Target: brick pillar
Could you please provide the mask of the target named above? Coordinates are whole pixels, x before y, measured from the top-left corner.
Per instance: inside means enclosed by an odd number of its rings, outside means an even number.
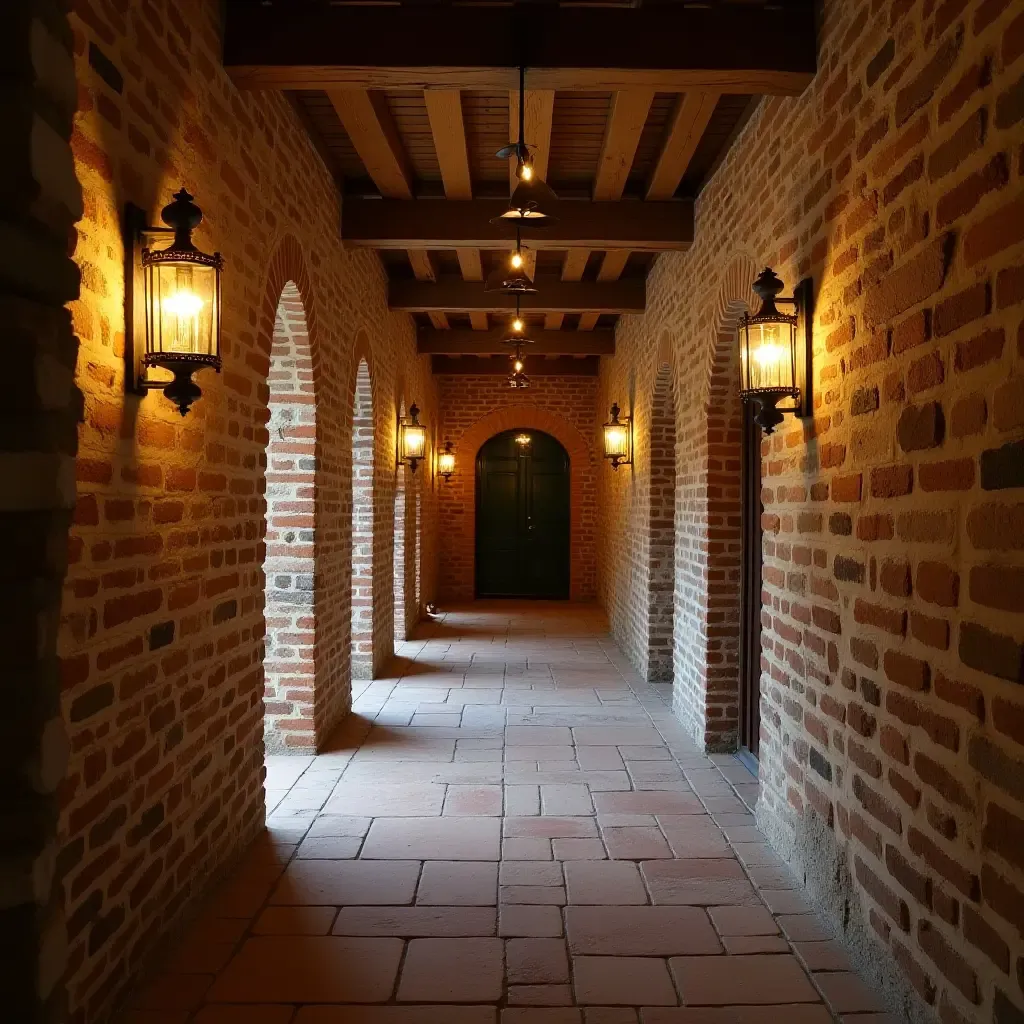
[[[361,361],[357,373],[353,414],[352,443],[352,485],[353,489],[352,524],[352,679],[373,678],[373,589],[374,449],[375,445],[371,379],[366,361]]]
[[[655,384],[650,429],[650,489],[648,567],[648,641],[647,677],[649,681],[671,681],[673,677],[674,571],[675,565],[676,441],[674,394],[670,367],[666,364],[660,368]]]
[[[269,378],[269,403],[267,489],[266,579],[265,744],[269,752],[310,752],[315,749],[314,722],[314,496],[316,461],[316,404],[312,362],[305,313],[297,286],[290,282],[283,289],[275,321]]]
[[[73,382],[77,343],[65,304],[78,296],[79,276],[67,250],[83,205],[69,144],[77,95],[65,5],[54,0],[10,0],[4,7],[4,30],[0,37],[0,109],[4,110],[4,156],[0,164],[0,342],[4,356],[4,399],[0,407],[0,527],[5,540],[0,566],[0,638],[4,655],[2,711],[0,719],[0,1003],[3,1019],[26,1024],[64,1021],[65,935],[57,875],[57,790],[66,770],[67,743],[59,708],[60,680],[55,647],[61,588],[68,559],[68,533],[75,496],[74,462],[81,397]]]

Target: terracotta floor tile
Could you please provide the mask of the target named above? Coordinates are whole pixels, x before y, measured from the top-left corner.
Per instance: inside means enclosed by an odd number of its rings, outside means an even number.
[[[404,818],[376,818],[370,828],[360,856],[364,859],[402,859],[465,860],[469,861],[498,860],[500,851],[500,819],[485,817],[408,817]]]
[[[723,936],[722,941],[727,952],[731,954],[779,953],[787,953],[791,950],[789,944],[785,938],[780,935],[739,935],[737,936]]]
[[[573,977],[577,1003],[584,1004],[638,1006],[677,1005],[678,999],[665,961],[661,959],[618,956],[583,956],[573,958]]]
[[[535,817],[506,817],[503,823],[503,835],[507,838],[597,838],[597,830],[594,818],[589,816],[567,817],[539,816]]]
[[[194,1009],[200,1005],[214,980],[213,975],[160,973],[130,998],[130,1005],[132,1009],[169,1011]]]
[[[501,855],[503,860],[537,860],[552,859],[552,841],[548,839],[526,838],[503,838],[501,845]]]
[[[582,1024],[581,1011],[576,1009],[544,1009],[508,1008],[501,1011],[501,1024]]]
[[[635,1010],[621,1007],[593,1007],[584,1011],[584,1024],[637,1024],[638,1018]]]
[[[720,935],[730,936],[777,935],[779,929],[772,915],[762,906],[720,906],[709,909],[709,915]]]
[[[853,972],[821,972],[815,974],[815,980],[833,1011],[844,1014],[858,1012],[883,1012],[886,1008],[877,994],[873,991]]]
[[[517,726],[508,726],[505,731],[506,745],[548,745],[565,746],[573,744],[572,731],[567,727]]]
[[[265,908],[253,926],[253,933],[259,935],[325,935],[330,932],[332,923],[338,911],[334,906],[272,906]]]
[[[667,790],[647,790],[634,792],[612,792],[595,794],[595,803],[598,813],[643,813],[677,815],[693,814],[701,815],[706,813],[698,798],[691,793],[679,792]]]
[[[513,938],[506,941],[505,954],[506,972],[508,984],[531,985],[568,983],[569,979],[569,967],[565,941],[560,938]]]
[[[528,904],[560,906],[566,904],[566,896],[564,888],[560,886],[540,885],[501,885],[499,892],[499,899],[502,904]]]
[[[495,1002],[501,997],[503,986],[503,942],[496,938],[419,938],[410,941],[403,966],[397,997],[400,1002]]]
[[[332,933],[338,935],[371,936],[431,937],[494,936],[496,913],[493,907],[423,907],[350,907],[342,907],[333,924]]]
[[[297,857],[301,859],[351,859],[357,856],[362,842],[361,838],[347,837],[318,837],[305,839],[298,848]]]
[[[672,956],[676,955],[717,954],[722,953],[722,947],[703,909],[688,907],[646,906],[568,906],[564,914],[570,951],[573,955],[593,955]]]
[[[636,865],[630,862],[618,861],[567,861],[564,865],[569,902],[573,904],[614,905],[619,906],[624,905],[647,904],[647,897]]]
[[[720,1008],[704,1007],[668,1009],[643,1009],[643,1024],[832,1024],[832,1016],[823,1004],[793,1004],[773,1006],[753,1006],[733,1005]]]
[[[487,786],[472,786],[453,785],[448,786],[443,808],[443,814],[453,816],[501,816],[503,809],[503,798],[502,787],[497,785]]]
[[[365,904],[372,905],[408,904],[412,902],[420,870],[419,863],[412,861],[398,861],[387,863],[364,861],[331,861],[310,860],[293,862],[285,873],[270,899],[271,904],[282,905],[304,904],[321,906],[326,904],[341,905]]]
[[[212,1005],[202,1008],[193,1019],[194,1024],[290,1024],[294,1014],[294,1008],[290,1006],[271,1005],[221,1006]]]
[[[848,955],[839,942],[831,941],[797,942],[793,943],[795,950],[811,971],[846,971],[850,969],[850,961]]]
[[[501,863],[499,879],[502,885],[525,885],[560,886],[564,884],[564,876],[561,864],[553,861],[512,861]]]
[[[776,919],[784,934],[793,942],[813,942],[830,940],[834,935],[834,931],[818,914],[779,914]]]
[[[215,982],[207,997],[209,1002],[261,1003],[266,1002],[315,1003],[346,1002],[385,1002],[393,992],[403,948],[402,940],[395,938],[355,938],[328,936],[260,936],[249,939]]]
[[[556,937],[562,935],[562,918],[559,906],[528,904],[504,904],[499,909],[499,918],[498,935],[505,937]]]
[[[498,865],[493,862],[427,861],[423,866],[416,898],[417,904],[424,905],[459,906],[494,906],[497,902],[498,878]]]
[[[573,993],[570,984],[548,984],[526,985],[509,985],[507,992],[507,1000],[510,1005],[545,1006],[573,1006]]]
[[[556,838],[551,841],[553,855],[555,859],[560,861],[571,860],[592,860],[603,859],[607,856],[603,842],[599,839],[575,838]]]
[[[791,955],[742,955],[717,958],[680,957],[671,959],[670,965],[679,987],[684,1005],[706,1005],[781,1004],[820,1001],[819,997],[796,958]]]
[[[610,858],[617,859],[644,860],[656,858],[671,858],[673,854],[660,829],[654,826],[642,826],[638,827],[609,827],[602,829],[602,836]]]
[[[387,1006],[379,1007],[357,1006],[348,1007],[334,1006],[316,1006],[300,1007],[293,1024],[496,1024],[496,1010],[491,1007],[480,1007],[445,1005],[441,1006],[421,1005],[417,1006]]]
[[[758,899],[737,861],[722,859],[702,860],[660,860],[644,862],[640,867],[653,903],[666,904],[711,906],[716,905],[758,905]]]
[[[657,746],[663,745],[663,740],[657,730],[648,725],[615,725],[602,727],[581,726],[573,728],[574,741],[581,746],[596,746],[607,745],[619,747],[626,745]]]
[[[445,796],[444,787],[428,783],[382,783],[372,787],[343,780],[335,789],[324,809],[325,814],[374,817],[385,815],[389,817],[434,815],[440,814]]]

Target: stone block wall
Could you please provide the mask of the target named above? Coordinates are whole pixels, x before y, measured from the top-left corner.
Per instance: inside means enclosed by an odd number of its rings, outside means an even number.
[[[308,750],[322,742],[349,707],[351,634],[352,418],[358,360],[365,359],[371,379],[375,493],[371,560],[372,636],[362,638],[377,669],[393,651],[392,550],[396,397],[400,375],[414,388],[427,417],[436,415],[428,361],[417,357],[411,319],[387,312],[385,273],[374,254],[342,249],[336,188],[284,96],[236,90],[220,68],[219,3],[76,1],[72,22],[79,94],[72,146],[86,201],[73,252],[83,284],[70,312],[81,343],[76,377],[84,399],[77,466],[78,492],[60,634],[62,708],[70,731],[71,764],[61,792],[62,848],[58,862],[68,921],[71,1020],[102,1022],[163,931],[256,834],[263,820],[264,620],[267,496],[283,498],[282,464],[267,471],[274,327],[282,296],[304,314],[315,419],[302,428],[303,459],[313,443],[313,480],[302,482],[300,530],[312,519],[315,568],[293,578],[312,585],[314,686],[289,680],[276,734],[283,747]],[[203,396],[184,419],[157,391],[142,398],[126,394],[121,216],[126,200],[142,207],[154,223],[171,192],[184,184],[206,213],[196,244],[224,255],[223,373],[199,373]],[[302,661],[308,660],[308,623],[301,624]],[[433,537],[432,506],[425,507],[424,533]]]
[[[475,595],[475,458],[482,444],[498,433],[515,428],[532,428],[550,433],[566,448],[570,457],[570,599],[591,600],[596,596],[597,546],[596,488],[601,459],[594,428],[597,377],[542,376],[534,374],[529,389],[510,389],[502,375],[450,375],[437,377],[441,413],[436,441],[439,448],[451,440],[456,453],[456,472],[448,483],[440,482],[438,493],[439,595],[446,601],[470,601]]]
[[[735,328],[758,270],[771,264],[790,288],[806,275],[814,278],[813,418],[787,421],[762,445],[763,559],[759,821],[831,914],[865,966],[913,1020],[1009,1022],[1024,1019],[1024,598],[1024,13],[1008,0],[828,0],[821,8],[819,74],[801,98],[763,100],[697,203],[695,244],[689,253],[660,257],[648,284],[648,312],[619,326],[616,356],[602,361],[598,423],[608,402],[628,396],[637,420],[637,462],[632,476],[600,475],[601,592],[618,635],[641,668],[650,625],[634,609],[649,587],[650,406],[660,365],[673,366],[677,408],[674,666],[677,711],[700,742],[717,749],[735,743],[738,625],[738,381]]]

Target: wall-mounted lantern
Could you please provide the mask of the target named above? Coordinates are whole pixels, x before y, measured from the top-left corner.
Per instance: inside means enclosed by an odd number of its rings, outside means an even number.
[[[811,337],[811,315],[812,281],[806,278],[795,290],[792,298],[779,298],[784,285],[771,268],[765,268],[753,284],[753,289],[762,301],[761,307],[754,315],[744,314],[740,325],[741,361],[741,398],[758,406],[754,418],[766,434],[771,434],[787,412],[803,417],[811,414],[810,395],[812,342]],[[777,308],[777,303],[794,306],[794,313],[784,313]],[[785,398],[793,398],[793,405],[781,408],[777,404]]]
[[[455,454],[453,450],[451,441],[446,441],[443,450],[438,454],[437,469],[438,473],[446,482],[449,481],[455,470]]]
[[[126,355],[129,360],[127,389],[140,395],[158,387],[176,405],[183,417],[202,392],[191,376],[205,367],[221,370],[221,275],[223,263],[220,253],[205,253],[194,246],[190,235],[201,222],[203,213],[183,187],[160,214],[168,228],[148,227],[144,211],[130,204],[126,208]],[[151,380],[149,373],[152,366],[167,370],[174,375],[172,380]],[[150,243],[172,235],[168,248],[152,249]]]
[[[628,416],[620,418],[620,410],[617,403],[612,405],[610,412],[612,418],[603,426],[604,442],[604,456],[611,460],[612,468],[617,469],[619,465],[632,465],[632,419]]]
[[[414,402],[409,409],[409,417],[399,417],[398,432],[398,465],[409,465],[411,470],[415,473],[418,463],[424,457],[426,448],[426,428],[418,421],[419,409]]]

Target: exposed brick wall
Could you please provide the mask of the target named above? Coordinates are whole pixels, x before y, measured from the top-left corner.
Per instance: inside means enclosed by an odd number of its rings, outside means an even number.
[[[84,284],[71,316],[82,340],[77,381],[86,398],[79,440],[78,499],[60,637],[64,707],[72,745],[71,765],[62,793],[63,848],[59,862],[68,919],[72,1020],[101,1022],[158,938],[219,868],[237,855],[262,824],[265,471],[275,316],[286,284],[294,281],[304,310],[315,396],[314,583],[316,681],[311,722],[306,692],[286,734],[301,750],[322,742],[350,705],[352,415],[358,361],[367,358],[374,392],[374,491],[372,660],[379,667],[391,653],[394,635],[391,580],[396,392],[400,368],[429,420],[437,414],[428,361],[417,358],[410,319],[387,313],[384,269],[373,254],[342,249],[336,190],[284,96],[236,91],[220,69],[219,4],[196,0],[185,13],[171,0],[131,6],[110,0],[75,0],[74,29],[79,108],[72,143],[86,198],[74,253]],[[207,215],[195,241],[224,255],[223,373],[199,373],[203,396],[184,420],[158,392],[139,400],[124,391],[121,209],[127,199],[146,209],[152,222],[179,184],[193,192]],[[429,505],[423,533],[437,536]]]
[[[69,145],[75,104],[72,40],[64,4],[45,0],[16,0],[4,6],[0,61],[0,107],[4,112],[4,153],[0,175],[0,340],[5,356],[6,393],[0,417],[4,440],[0,461],[0,519],[5,543],[0,568],[0,633],[4,654],[4,701],[0,724],[0,775],[3,795],[0,816],[0,1002],[4,1019],[32,1024],[63,1020],[66,951],[57,866],[58,792],[68,758],[67,736],[60,712],[60,684],[55,631],[66,564],[67,540],[74,502],[75,427],[82,399],[72,377],[78,345],[64,303],[78,296],[79,275],[67,252],[68,238],[83,210]]]
[[[316,420],[314,378],[305,313],[297,286],[290,281],[284,288],[276,314],[271,352],[267,462],[267,516],[265,572],[265,744],[268,751],[280,752],[289,748],[313,750],[315,642],[314,589],[314,509]]]
[[[510,389],[501,375],[453,375],[437,377],[442,423],[436,439],[439,446],[450,440],[456,452],[456,470],[451,480],[439,487],[439,593],[444,600],[470,601],[474,596],[476,459],[480,446],[497,433],[518,427],[539,429],[553,435],[568,451],[570,458],[570,599],[591,600],[596,596],[596,480],[599,460],[593,426],[597,378],[587,377],[532,376],[529,389]]]
[[[676,416],[674,400],[674,382],[671,367],[666,363],[659,367],[654,384],[650,437],[648,564],[649,568],[648,613],[647,678],[651,681],[670,681],[673,677],[673,635],[674,613],[676,488]]]
[[[760,822],[836,919],[864,963],[916,1020],[937,1012],[944,1021],[1007,1021],[1021,1018],[1024,918],[1024,791],[1024,602],[1019,597],[1024,570],[1024,325],[1024,13],[1008,0],[827,0],[822,13],[818,77],[801,98],[763,101],[697,204],[696,241],[690,253],[660,257],[648,284],[648,313],[621,323],[615,358],[602,360],[601,404],[635,394],[638,455],[633,484],[612,473],[601,474],[602,593],[629,651],[641,650],[648,637],[624,609],[643,594],[635,579],[650,515],[648,467],[649,406],[666,336],[678,397],[675,677],[677,711],[698,738],[713,747],[734,739],[729,708],[735,705],[739,451],[735,325],[759,268],[772,264],[789,287],[808,274],[815,278],[813,419],[787,422],[762,447],[764,555]]]

